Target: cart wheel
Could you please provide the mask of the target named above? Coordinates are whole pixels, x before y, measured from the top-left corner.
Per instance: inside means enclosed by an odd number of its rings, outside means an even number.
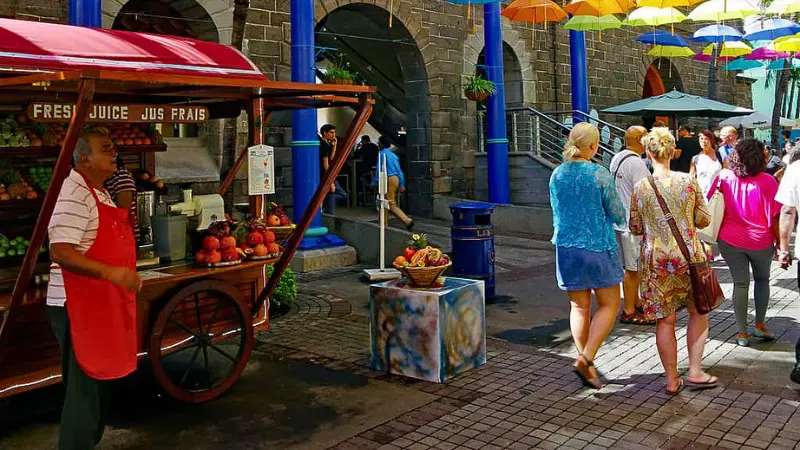
[[[254,342],[254,335],[251,318],[239,291],[225,283],[213,280],[204,280],[188,286],[169,299],[159,312],[152,328],[149,340],[149,353],[155,378],[168,395],[178,400],[189,403],[201,403],[214,399],[229,389],[241,375],[249,359]]]

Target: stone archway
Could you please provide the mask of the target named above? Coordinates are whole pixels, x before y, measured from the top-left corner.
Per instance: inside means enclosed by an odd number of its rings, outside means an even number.
[[[524,106],[525,102],[525,89],[521,66],[519,59],[513,49],[507,42],[503,42],[504,88],[506,106],[510,108],[515,108]],[[481,66],[485,64],[485,49],[483,49],[479,55],[475,70],[476,73],[481,73],[485,78],[485,69]]]
[[[102,0],[103,28],[129,29],[137,31],[145,31],[182,36],[187,36],[228,45],[231,43],[233,23],[233,3],[225,0]]]
[[[674,90],[683,91],[683,83],[678,69],[673,65],[671,61],[665,58],[660,58],[655,60],[648,66],[646,70],[642,87],[642,99],[664,94]],[[667,116],[662,117],[661,116],[654,118],[644,118],[643,122],[647,128],[650,128],[656,120],[662,121],[666,124],[670,125],[670,120]]]
[[[431,175],[431,165],[433,141],[431,109],[431,94],[427,62],[413,33],[414,27],[408,27],[402,17],[392,16],[392,28],[388,27],[390,15],[388,10],[375,4],[355,2],[338,6],[317,19],[316,32],[316,42],[319,47],[330,49],[322,53],[322,58],[344,57],[364,82],[377,87],[376,104],[370,124],[381,133],[392,136],[397,144],[407,177],[408,209],[413,213],[429,213],[432,207],[433,181]],[[417,36],[425,31],[417,30]]]

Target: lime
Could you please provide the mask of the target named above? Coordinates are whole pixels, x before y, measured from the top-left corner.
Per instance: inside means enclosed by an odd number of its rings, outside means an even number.
[[[25,241],[24,240],[24,238],[20,236],[19,236],[15,238],[14,241],[19,242]]]
[[[7,256],[12,257],[17,255],[17,254],[16,250],[12,249],[10,249],[6,252]]]
[[[23,240],[22,242],[24,246],[26,246],[30,245],[30,241],[28,240]]]
[[[46,253],[47,251],[46,247],[42,247],[39,249],[39,253]]]
[[[0,258],[5,258],[7,255],[5,251],[0,250]]]

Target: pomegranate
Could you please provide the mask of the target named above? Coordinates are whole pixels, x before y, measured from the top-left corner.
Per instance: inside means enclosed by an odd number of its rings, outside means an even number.
[[[268,249],[266,248],[268,247],[263,244],[257,244],[253,249],[253,255],[256,256],[264,256],[268,254]]]
[[[214,251],[207,252],[206,255],[206,263],[215,264],[221,262],[222,258],[222,257],[219,251],[213,250]]]
[[[272,215],[268,216],[266,222],[267,222],[267,226],[273,226],[271,227],[280,226],[280,218],[276,215]]]
[[[262,243],[267,244],[275,242],[275,235],[272,231],[268,230],[267,230],[262,233],[263,238]]]
[[[239,259],[239,254],[236,248],[228,248],[224,250],[223,250],[221,254],[222,261],[227,262],[238,261]]]
[[[200,251],[196,253],[195,258],[196,263],[200,264],[204,264],[207,260],[207,255],[204,251]]]
[[[414,255],[417,251],[417,249],[413,247],[407,247],[404,251],[402,256],[406,259],[404,260],[410,261]]]
[[[246,240],[247,244],[254,247],[262,243],[264,239],[263,235],[260,233],[256,232],[252,232],[247,235],[247,236]]]
[[[276,254],[281,252],[280,246],[273,242],[267,245],[267,250],[268,254]]]
[[[289,226],[291,223],[289,218],[287,217],[289,216],[282,216],[280,219],[280,225],[283,226]]]
[[[220,241],[220,247],[224,250],[237,247],[236,246],[236,241],[234,237],[230,236],[225,236],[227,237],[223,237]]]
[[[205,251],[210,252],[216,250],[220,248],[220,243],[219,239],[213,236],[208,236],[202,241],[202,246]]]

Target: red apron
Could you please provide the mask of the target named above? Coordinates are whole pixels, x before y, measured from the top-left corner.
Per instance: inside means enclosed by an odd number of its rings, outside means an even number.
[[[92,378],[103,380],[121,378],[136,370],[137,358],[136,294],[101,279],[74,274],[62,268],[67,300],[66,305],[70,323],[71,341],[77,362],[84,372]],[[99,225],[96,239],[84,255],[88,258],[110,266],[121,266],[136,270],[136,247],[128,210],[107,205],[99,200],[94,188],[84,176],[98,209]]]

